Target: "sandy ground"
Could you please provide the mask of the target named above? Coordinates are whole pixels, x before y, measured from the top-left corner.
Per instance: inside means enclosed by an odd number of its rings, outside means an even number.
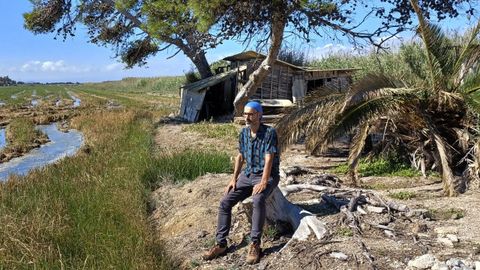
[[[201,258],[202,253],[214,243],[217,209],[223,190],[232,175],[224,174],[208,174],[182,186],[165,183],[152,193],[151,199],[155,209],[152,216],[159,237],[166,243],[168,252],[177,260],[183,269],[373,269],[364,252],[369,253],[377,269],[406,269],[408,262],[419,255],[430,253],[442,260],[456,257],[473,261],[480,261],[480,222],[479,218],[480,200],[478,192],[468,192],[454,198],[446,198],[442,196],[440,179],[388,177],[371,177],[362,179],[365,186],[380,186],[384,188],[375,191],[386,200],[394,200],[388,195],[400,191],[408,191],[415,194],[414,198],[397,202],[408,205],[410,209],[426,209],[418,212],[438,213],[447,212],[447,214],[434,216],[425,214],[415,216],[380,214],[370,214],[361,216],[362,232],[360,238],[352,236],[342,222],[342,214],[337,211],[316,212],[318,218],[325,222],[328,230],[328,236],[321,240],[312,238],[304,242],[292,242],[285,248],[281,250],[290,238],[291,232],[280,233],[271,227],[265,230],[263,240],[264,256],[259,264],[251,266],[244,263],[248,245],[249,225],[245,213],[239,213],[239,208],[234,209],[234,216],[229,241],[229,254],[205,263]],[[171,153],[193,148],[221,149],[235,155],[236,141],[205,139],[201,135],[190,132],[182,132],[182,123],[164,123],[158,127],[156,137],[157,151]],[[330,156],[316,157],[305,154],[301,145],[294,145],[282,155],[281,168],[296,166],[308,169],[309,173],[294,180],[301,183],[316,175],[327,173],[329,168],[344,161],[345,157]],[[289,197],[290,201],[299,203],[309,199],[319,199],[319,194],[315,192],[303,192]],[[447,233],[457,236],[459,240],[450,246],[440,243],[437,239]],[[376,228],[371,224],[384,224],[392,229],[394,235],[387,236],[383,229]],[[346,259],[338,259],[331,257],[336,251],[346,255]],[[323,207],[303,205],[310,211]],[[448,209],[454,209],[462,214],[448,214]],[[282,179],[281,185],[285,183],[286,179]]]

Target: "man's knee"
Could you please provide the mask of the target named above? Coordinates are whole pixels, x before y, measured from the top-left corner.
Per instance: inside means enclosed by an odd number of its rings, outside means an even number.
[[[232,203],[225,197],[224,196],[220,202],[219,207],[220,210],[227,211],[227,212],[231,210],[233,207]]]
[[[255,194],[252,199],[253,200],[253,204],[255,208],[257,206],[261,206],[265,205],[266,198],[265,194],[261,193],[259,194]]]

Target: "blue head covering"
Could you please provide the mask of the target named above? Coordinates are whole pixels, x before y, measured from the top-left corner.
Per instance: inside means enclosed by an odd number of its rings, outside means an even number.
[[[252,108],[256,110],[258,112],[263,114],[263,110],[261,104],[255,101],[251,101],[249,102],[244,106],[247,107]]]

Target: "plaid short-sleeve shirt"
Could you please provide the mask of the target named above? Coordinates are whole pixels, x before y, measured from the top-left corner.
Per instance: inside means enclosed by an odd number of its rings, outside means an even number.
[[[274,158],[272,166],[271,175],[273,177],[279,176],[279,163],[280,159],[277,144],[277,134],[274,128],[260,123],[260,126],[255,138],[251,138],[251,131],[249,127],[243,128],[239,135],[239,152],[242,154],[243,158],[246,162],[246,166],[244,170],[245,175],[249,176],[251,173],[258,174],[262,174],[265,164],[265,154],[274,153]]]

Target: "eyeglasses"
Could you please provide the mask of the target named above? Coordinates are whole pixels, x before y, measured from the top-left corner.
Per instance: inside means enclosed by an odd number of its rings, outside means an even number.
[[[253,116],[257,114],[257,112],[254,112],[250,113],[244,112],[243,115],[245,117]]]

